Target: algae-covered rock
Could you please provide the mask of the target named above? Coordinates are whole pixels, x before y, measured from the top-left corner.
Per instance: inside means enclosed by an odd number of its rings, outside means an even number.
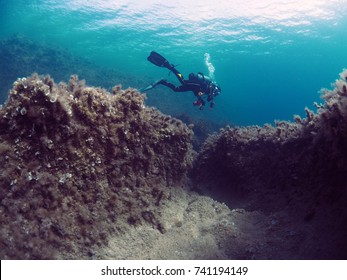
[[[314,112],[305,107],[306,119],[295,115],[294,122],[282,121],[276,121],[274,126],[267,124],[263,126],[227,127],[216,134],[212,135],[206,140],[194,166],[194,174],[197,181],[213,181],[222,180],[230,182],[230,188],[242,185],[252,185],[257,182],[271,186],[275,186],[280,182],[288,187],[300,179],[304,179],[306,187],[314,186],[313,182],[334,185],[346,185],[347,163],[347,151],[346,147],[347,139],[347,95],[346,91],[347,83],[347,69],[340,74],[341,79],[336,81],[334,90],[322,89],[322,96],[325,102],[321,105],[315,104],[318,110]],[[307,180],[311,180],[311,184],[307,184]]]
[[[72,75],[70,82],[57,84],[48,76],[42,77],[35,74],[30,77],[18,79],[10,91],[7,102],[0,110],[0,217],[1,221],[0,238],[1,247],[0,254],[1,259],[37,259],[68,257],[72,258],[92,258],[97,247],[107,244],[110,236],[125,231],[132,226],[149,223],[158,231],[164,230],[160,220],[159,206],[168,198],[168,186],[180,184],[192,162],[191,131],[181,122],[144,105],[144,97],[133,88],[123,90],[118,85],[111,94],[100,88],[89,87]]]
[[[345,207],[347,199],[347,83],[347,71],[343,71],[332,90],[322,89],[323,104],[316,104],[317,113],[305,108],[306,118],[295,116],[294,122],[278,121],[273,125],[238,127],[227,127],[206,140],[194,164],[193,177],[197,186],[205,185],[205,191],[214,198],[225,202],[232,208],[240,207],[250,211],[258,210],[268,214],[284,211],[291,221],[291,227],[305,229],[302,238],[307,240],[310,246],[298,248],[299,257],[311,259],[330,258],[345,259],[347,255],[347,242],[345,237],[347,233],[347,212]],[[299,242],[304,244],[304,239]]]

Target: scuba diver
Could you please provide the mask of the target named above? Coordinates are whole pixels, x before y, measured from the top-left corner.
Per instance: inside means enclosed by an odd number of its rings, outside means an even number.
[[[191,73],[189,75],[189,79],[187,80],[184,79],[182,74],[176,69],[174,65],[169,63],[165,58],[156,52],[152,51],[147,59],[149,61],[157,66],[166,68],[173,72],[181,84],[180,86],[176,86],[164,79],[158,81],[139,91],[146,91],[152,89],[158,85],[163,85],[168,87],[174,91],[179,92],[192,91],[197,98],[197,99],[193,104],[194,106],[198,106],[201,111],[207,102],[205,101],[210,102],[210,108],[212,109],[214,105],[214,98],[222,91],[218,84],[212,81],[206,75],[205,77],[203,73],[199,72],[197,74]]]

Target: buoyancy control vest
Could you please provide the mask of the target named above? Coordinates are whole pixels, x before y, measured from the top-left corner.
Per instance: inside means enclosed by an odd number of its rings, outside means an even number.
[[[192,81],[197,82],[200,86],[202,91],[210,97],[213,97],[219,94],[220,92],[220,87],[216,83],[211,81],[209,77],[200,72],[196,73],[198,74],[192,73],[190,73],[189,76],[189,80]]]

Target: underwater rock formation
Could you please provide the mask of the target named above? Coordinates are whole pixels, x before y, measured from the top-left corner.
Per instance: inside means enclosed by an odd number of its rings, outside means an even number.
[[[326,103],[320,105],[315,103],[317,114],[305,107],[306,117],[294,116],[295,122],[276,121],[274,126],[267,124],[262,127],[258,126],[236,127],[232,128],[227,126],[217,134],[213,134],[206,140],[194,166],[194,175],[196,180],[205,181],[214,180],[221,178],[236,187],[253,180],[269,184],[277,184],[279,179],[283,179],[285,183],[290,185],[299,178],[305,178],[310,181],[317,181],[345,185],[347,166],[347,150],[345,146],[347,142],[347,78],[347,70],[341,73],[341,79],[336,81],[334,90],[323,89],[321,94]],[[290,174],[290,178],[286,175]]]
[[[111,94],[100,88],[87,86],[74,75],[68,83],[56,84],[49,76],[41,77],[37,75],[16,80],[6,103],[0,110],[0,253],[1,259],[167,258],[176,258],[339,259],[347,259],[347,212],[345,207],[347,194],[347,71],[343,71],[333,90],[322,90],[323,104],[316,104],[317,113],[306,108],[306,118],[295,116],[294,122],[276,121],[274,125],[225,128],[208,138],[193,163],[192,131],[180,121],[144,105],[144,96],[133,89],[122,90],[121,86],[115,86]],[[208,194],[215,200],[194,193],[183,185]],[[203,137],[207,127],[202,130],[195,130],[197,137]],[[186,176],[189,170],[194,185]],[[217,201],[225,202],[232,210]]]
[[[67,84],[63,83],[57,84],[48,76],[44,77],[35,74],[30,77],[18,79],[9,93],[8,101],[0,110],[0,216],[1,224],[0,233],[0,259],[93,258],[95,249],[99,246],[107,244],[109,236],[126,231],[131,225],[150,224],[159,231],[165,231],[160,221],[159,206],[169,195],[167,186],[179,185],[192,163],[191,130],[179,120],[164,115],[154,109],[145,107],[143,96],[134,89],[121,90],[121,86],[114,87],[112,95],[101,88],[88,87],[74,75]]]
[[[295,122],[277,121],[274,126],[268,125],[261,127],[257,126],[226,128],[208,138],[196,160],[192,174],[197,185],[203,184],[215,194],[220,192],[219,196],[224,197],[229,206],[234,207],[243,200],[241,206],[248,210],[260,210],[269,213],[276,211],[286,211],[305,224],[312,222],[315,233],[312,238],[318,243],[329,244],[327,251],[319,255],[314,255],[311,251],[306,257],[312,258],[347,258],[347,242],[345,238],[347,231],[347,212],[345,208],[347,197],[347,70],[344,70],[337,81],[333,90],[322,89],[322,96],[325,104],[315,104],[317,108],[316,113],[306,108],[306,118],[294,117]]]

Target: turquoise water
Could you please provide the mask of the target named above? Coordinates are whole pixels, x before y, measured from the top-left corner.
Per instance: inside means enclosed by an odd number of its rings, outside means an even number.
[[[215,109],[199,111],[191,105],[194,100],[192,93],[172,93],[165,107],[175,107],[175,112],[186,112],[195,117],[221,122],[240,125],[271,123],[276,119],[291,120],[294,114],[303,114],[305,105],[313,109],[313,101],[319,101],[319,89],[330,86],[347,65],[347,2],[340,0],[276,0],[202,0],[198,1],[110,0],[38,0],[32,1],[18,0],[6,1],[0,0],[0,41],[15,35],[25,36],[36,42],[64,48],[74,55],[88,60],[103,68],[109,68],[140,79],[156,80],[162,78],[167,78],[178,84],[173,75],[168,77],[166,69],[155,67],[146,60],[150,51],[155,50],[163,55],[186,76],[191,72],[202,72],[208,75],[208,65],[213,72],[214,78],[221,85],[222,94],[217,97]],[[160,89],[155,89],[147,94],[150,102],[151,95],[160,94]]]

